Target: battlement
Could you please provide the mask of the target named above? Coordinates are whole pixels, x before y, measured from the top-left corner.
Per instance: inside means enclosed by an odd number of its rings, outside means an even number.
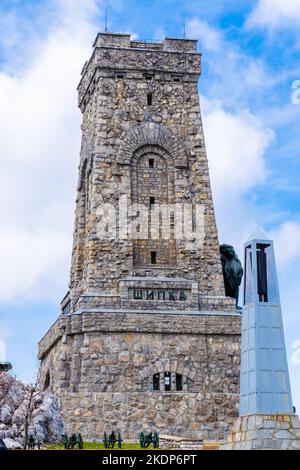
[[[93,45],[94,49],[91,58],[84,66],[81,73],[82,77],[78,86],[79,106],[83,112],[100,79],[105,80],[114,79],[139,80],[152,80],[156,82],[166,82],[175,80],[182,83],[197,83],[201,72],[201,56],[197,51],[197,40],[187,39],[166,38],[161,42],[152,42],[137,40],[131,40],[131,36],[127,34],[98,33]]]
[[[100,33],[99,33],[98,34],[92,47],[129,48],[134,49],[142,49],[180,53],[197,53],[197,40],[180,38],[173,38],[167,37],[162,41],[131,40],[131,34]]]

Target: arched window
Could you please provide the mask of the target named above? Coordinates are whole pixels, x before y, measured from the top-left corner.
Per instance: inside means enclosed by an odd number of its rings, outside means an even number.
[[[153,375],[153,390],[156,391],[160,390],[160,373],[159,375],[158,373]]]
[[[176,373],[176,374],[169,372],[162,372],[164,373],[159,373],[153,374],[152,379],[152,385],[153,391],[182,391],[183,389],[183,378],[181,374]]]

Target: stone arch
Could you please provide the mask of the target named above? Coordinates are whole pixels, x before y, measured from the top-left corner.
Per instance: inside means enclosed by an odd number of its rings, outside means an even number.
[[[122,136],[119,150],[116,161],[121,165],[130,165],[132,157],[136,151],[145,146],[154,146],[165,150],[174,160],[175,167],[180,168],[186,168],[188,165],[188,156],[186,147],[180,138],[173,134],[170,130],[163,126],[152,122],[146,122],[141,125],[133,128]]]
[[[181,375],[194,382],[196,378],[197,372],[193,366],[182,361],[164,359],[154,362],[148,365],[142,369],[139,373],[139,380],[142,381],[150,377],[151,378],[153,374],[167,372],[176,373]]]

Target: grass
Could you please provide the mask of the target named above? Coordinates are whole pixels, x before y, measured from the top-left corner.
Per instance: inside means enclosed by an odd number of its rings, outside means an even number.
[[[106,450],[103,442],[84,442],[84,450]],[[122,445],[122,449],[120,450],[145,450],[140,448],[140,444],[138,443],[131,443],[123,442]],[[46,450],[64,450],[64,445],[62,444],[48,444],[50,445],[46,445]],[[117,443],[114,448],[114,450],[119,450]],[[78,450],[78,446],[75,446],[74,450]],[[152,444],[148,449],[148,450],[153,448]],[[107,449],[110,450],[112,449]]]

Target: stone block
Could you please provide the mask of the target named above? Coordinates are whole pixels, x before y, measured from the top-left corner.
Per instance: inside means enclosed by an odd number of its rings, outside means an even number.
[[[241,424],[241,428],[242,432],[244,432],[248,431],[249,427],[248,417],[246,417],[242,419]]]
[[[300,429],[290,428],[290,432],[292,435],[293,436],[298,439],[300,439]]]
[[[291,440],[289,439],[281,439],[278,443],[278,449],[283,450],[288,450],[291,444]]]
[[[290,431],[286,430],[279,430],[274,433],[274,437],[277,439],[292,439],[293,437],[292,433]]]
[[[252,441],[252,449],[255,450],[260,450],[264,449],[264,440],[262,439],[256,439]]]
[[[264,423],[264,428],[267,429],[275,429],[276,425],[276,422],[274,421],[265,420]],[[289,426],[288,423],[287,426]]]
[[[240,432],[240,431],[242,427],[244,422],[244,418],[237,418],[234,422],[231,428],[230,427],[230,432],[235,433]]]
[[[255,429],[256,425],[256,416],[254,415],[249,415],[251,416],[247,417],[248,426],[249,430]]]
[[[279,443],[277,439],[274,439],[268,438],[263,440],[263,449],[267,450],[267,449],[271,450],[275,450],[279,448]]]
[[[297,415],[293,416],[291,416],[291,425],[293,428],[300,429],[300,423],[299,416]]]
[[[290,449],[299,450],[300,450],[300,439],[296,440],[291,441],[290,448]]]

